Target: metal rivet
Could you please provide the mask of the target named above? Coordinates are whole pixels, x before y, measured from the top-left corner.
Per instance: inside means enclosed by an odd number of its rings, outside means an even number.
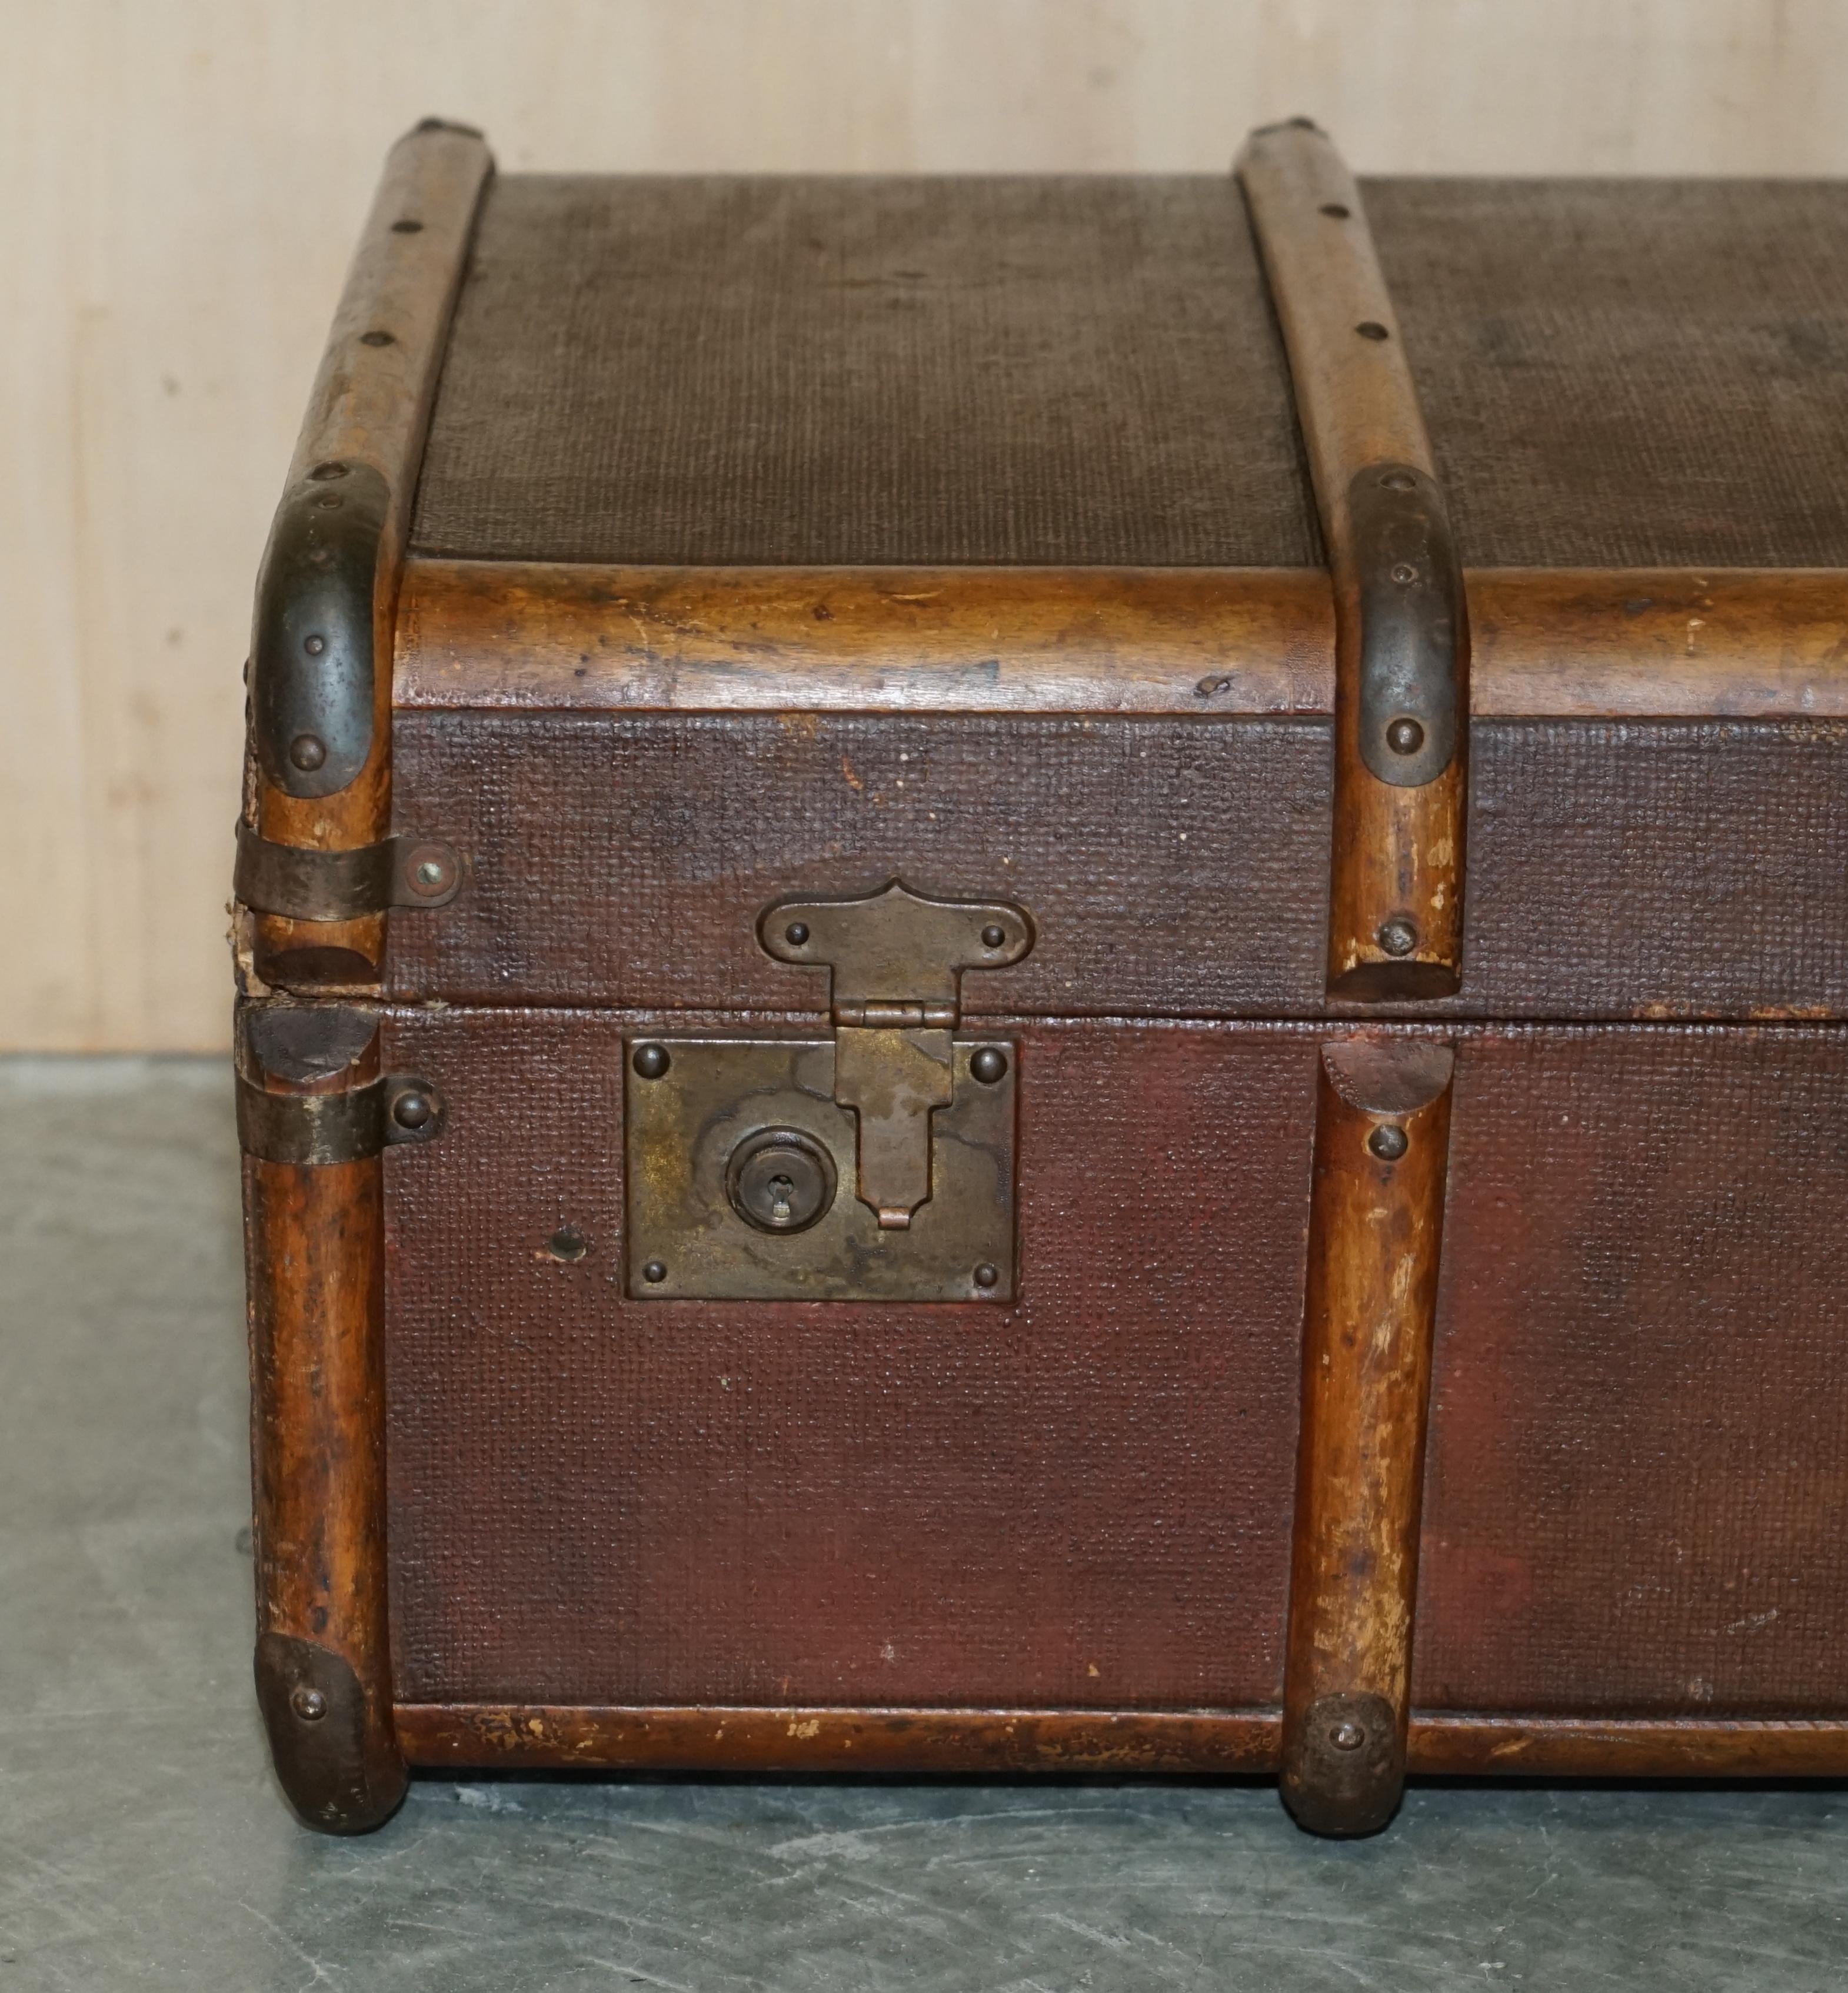
[[[647,1262],[642,1269],[644,1280],[650,1284],[659,1284],[666,1279],[668,1270],[664,1263],[657,1260]]]
[[[1381,487],[1400,491],[1410,491],[1416,488],[1416,480],[1409,471],[1392,470],[1382,474],[1378,481]]]
[[[575,1262],[584,1257],[589,1249],[583,1236],[576,1227],[567,1226],[558,1229],[548,1240],[547,1249],[552,1258],[563,1262]]]
[[[635,1072],[643,1079],[654,1079],[664,1076],[671,1065],[670,1056],[665,1048],[658,1044],[646,1044],[637,1048],[632,1056],[631,1064]]]
[[[785,931],[785,938],[790,945],[801,947],[807,944],[810,937],[810,930],[804,923],[798,921],[791,924]]]
[[[1387,328],[1378,322],[1368,320],[1360,322],[1354,329],[1358,334],[1367,339],[1375,342],[1385,340],[1390,337]]]
[[[395,335],[388,331],[380,330],[374,330],[360,335],[360,342],[373,347],[381,347],[395,344]]]
[[[978,1049],[972,1056],[970,1064],[971,1074],[980,1082],[991,1085],[999,1082],[1009,1070],[1006,1056],[997,1048],[985,1046]]]
[[[427,858],[420,862],[416,868],[416,877],[418,884],[436,889],[446,882],[447,869],[439,860]]]
[[[1333,1726],[1329,1734],[1330,1742],[1337,1750],[1351,1752],[1360,1749],[1366,1741],[1366,1733],[1360,1725],[1351,1721],[1344,1721]]]
[[[319,634],[312,634],[304,640],[303,648],[306,654],[311,656],[319,656],[323,654],[326,648],[325,638]]]
[[[317,508],[322,509],[340,509],[344,502],[338,494],[329,493],[323,495],[315,501]]]
[[[312,481],[325,482],[343,477],[349,474],[350,467],[343,462],[327,461],[317,466],[309,473]]]
[[[1411,921],[1403,918],[1395,918],[1385,921],[1378,930],[1376,938],[1381,949],[1389,956],[1401,957],[1410,954],[1417,945],[1417,930]]]
[[[1349,218],[1350,210],[1346,206],[1338,203],[1328,203],[1322,205],[1319,210],[1320,214],[1327,217],[1340,220]]]
[[[1425,730],[1417,720],[1406,716],[1392,720],[1386,729],[1385,738],[1388,747],[1393,753],[1403,756],[1416,753],[1424,745]]]
[[[424,225],[418,220],[405,217],[392,224],[392,232],[407,234],[421,232]]]
[[[1394,1124],[1383,1124],[1374,1129],[1369,1137],[1368,1145],[1370,1150],[1378,1159],[1389,1162],[1395,1161],[1404,1156],[1409,1147],[1409,1140],[1403,1129]]]
[[[427,1093],[412,1089],[399,1095],[393,1102],[391,1111],[394,1120],[398,1126],[408,1130],[418,1130],[429,1125],[435,1116],[435,1105]]]
[[[291,1694],[290,1702],[292,1709],[298,1718],[305,1721],[319,1721],[327,1714],[328,1704],[325,1694],[319,1690],[306,1685],[299,1685]]]
[[[980,938],[984,948],[991,951],[998,949],[1004,945],[1006,937],[1005,929],[998,924],[991,924],[982,928]]]
[[[1399,562],[1390,569],[1392,580],[1402,586],[1410,585],[1419,579],[1419,570],[1409,562]]]
[[[311,733],[304,733],[295,737],[290,744],[288,757],[293,766],[304,772],[312,772],[321,767],[326,760],[326,744],[317,737]]]
[[[999,1277],[998,1269],[991,1263],[983,1263],[975,1267],[973,1278],[977,1287],[985,1290],[992,1289],[998,1284]]]

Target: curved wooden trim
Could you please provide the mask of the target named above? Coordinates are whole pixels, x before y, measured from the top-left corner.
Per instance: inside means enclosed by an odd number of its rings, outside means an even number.
[[[1282,1783],[1286,1802],[1300,1823],[1320,1833],[1376,1831],[1395,1810],[1403,1783],[1431,1349],[1447,1173],[1453,1054],[1448,1046],[1406,1039],[1358,1038],[1324,1045],[1319,1065],[1306,1293],[1300,1421],[1285,1677]]]
[[[399,1704],[395,1712],[397,1733],[409,1762],[421,1768],[777,1772],[940,1773],[998,1775],[1115,1773],[1138,1776],[1275,1773],[1279,1766],[1282,1724],[1276,1711],[1208,1711],[716,1707],[713,1708]],[[1416,1712],[1409,1721],[1408,1767],[1414,1775],[1572,1777],[1836,1777],[1848,1776],[1848,1720],[1810,1722],[1586,1719]]]
[[[1327,969],[1330,993],[1378,1001],[1453,993],[1460,979],[1466,808],[1469,655],[1468,618],[1432,455],[1398,323],[1354,180],[1326,136],[1304,119],[1254,132],[1237,166],[1284,340],[1334,590],[1336,619],[1335,767]],[[1372,618],[1395,599],[1394,576],[1416,588],[1436,617],[1426,647],[1443,672],[1406,712],[1423,710],[1428,729],[1441,723],[1452,749],[1443,767],[1417,786],[1402,786],[1368,765],[1368,750],[1392,758],[1379,740],[1390,704],[1363,740]],[[1384,486],[1404,486],[1424,525],[1392,537],[1421,551],[1408,563],[1378,546],[1364,554],[1356,516],[1396,497]]]
[[[405,1769],[392,1726],[385,1527],[383,1180],[380,1157],[322,1164],[278,1162],[244,1157],[259,1690],[279,1783],[306,1824],[328,1832],[361,1831],[387,1818],[404,1795]],[[379,1038],[376,1017],[332,1006],[283,1007],[241,1005],[236,1035],[239,1079],[271,1093],[341,1094],[379,1077]],[[321,1696],[319,1708],[295,1702],[291,1691],[308,1684]]]
[[[404,569],[397,651],[396,703],[401,709],[701,712],[809,710],[1325,717],[1334,710],[1334,611],[1327,577],[1319,569],[685,569],[410,560]],[[1601,571],[1488,569],[1468,574],[1473,617],[1472,713],[1477,719],[1848,719],[1848,570]]]
[[[427,120],[393,147],[345,285],[301,430],[271,542],[275,550],[299,525],[303,507],[338,499],[343,484],[383,480],[383,501],[371,579],[372,721],[369,753],[359,774],[333,795],[294,796],[263,775],[258,755],[251,822],[262,837],[276,843],[330,851],[376,844],[391,828],[391,670],[404,548],[429,419],[481,197],[493,171],[492,158],[478,133]],[[255,968],[265,979],[304,985],[364,983],[382,959],[383,915],[323,924],[261,914],[254,918]],[[264,617],[252,657],[253,690],[261,706]],[[347,477],[313,477],[318,467],[344,467]]]

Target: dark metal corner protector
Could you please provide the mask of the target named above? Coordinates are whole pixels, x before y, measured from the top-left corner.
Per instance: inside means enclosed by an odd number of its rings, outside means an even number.
[[[338,921],[398,908],[441,908],[454,900],[463,884],[464,867],[459,852],[448,843],[404,832],[369,846],[341,850],[322,850],[286,845],[265,839],[247,823],[238,826],[233,894],[240,903],[254,911],[306,921]]]
[[[256,750],[266,780],[292,797],[328,797],[349,786],[364,767],[372,749],[375,692],[374,596],[391,501],[390,487],[381,472],[364,463],[331,461],[316,466],[285,494],[275,516],[258,579],[251,661],[251,720]]]
[[[279,1783],[303,1824],[325,1833],[352,1833],[367,1831],[388,1818],[404,1796],[408,1783],[402,1761],[375,1714],[368,1711],[364,1689],[351,1664],[339,1653],[299,1636],[268,1631],[258,1636],[253,1658],[257,1696]]]
[[[1359,470],[1350,484],[1348,501],[1360,609],[1359,748],[1364,764],[1379,780],[1396,787],[1422,787],[1443,773],[1455,756],[1467,724],[1467,607],[1461,573],[1442,492],[1429,474],[1408,465],[1378,462]]]

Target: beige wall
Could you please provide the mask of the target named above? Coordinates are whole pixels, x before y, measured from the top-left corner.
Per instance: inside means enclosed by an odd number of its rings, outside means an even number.
[[[1834,0],[0,0],[0,1047],[204,1048],[222,1043],[228,1006],[224,923],[250,583],[350,239],[387,143],[426,111],[481,125],[509,168],[1221,169],[1249,124],[1303,111],[1328,126],[1361,169],[1438,172],[1848,172],[1848,5]]]

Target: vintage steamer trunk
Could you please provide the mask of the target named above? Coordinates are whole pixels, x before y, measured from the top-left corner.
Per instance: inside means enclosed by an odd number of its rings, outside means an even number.
[[[1365,1832],[1390,1817],[1406,1775],[1848,1773],[1848,1311],[1838,1270],[1848,1168],[1848,188],[1798,183],[1381,181],[1358,191],[1322,135],[1299,123],[1256,134],[1234,179],[497,180],[475,134],[430,124],[395,150],[342,305],[259,583],[238,888],[240,1124],[248,1161],[261,1702],[284,1787],[311,1825],[374,1825],[417,1766],[1276,1773],[1304,1824]]]

